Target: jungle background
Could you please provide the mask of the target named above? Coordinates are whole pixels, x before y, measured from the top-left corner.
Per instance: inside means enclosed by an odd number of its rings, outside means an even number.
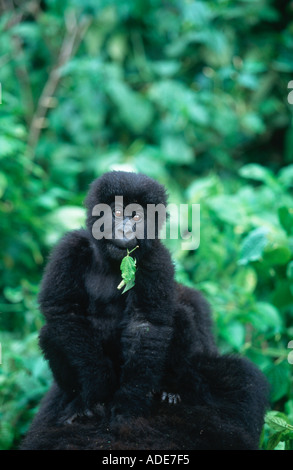
[[[106,171],[120,169],[144,172],[167,186],[171,201],[180,204],[201,204],[201,236],[199,249],[191,251],[183,250],[177,240],[166,240],[174,261],[178,280],[201,290],[211,303],[217,340],[222,352],[234,352],[250,358],[266,375],[271,385],[271,401],[260,444],[260,449],[293,449],[293,398],[292,394],[293,336],[293,90],[293,18],[293,2],[272,0],[43,0],[0,0],[0,71],[1,93],[0,118],[0,241],[1,245],[0,312],[1,363],[0,368],[0,449],[16,449],[51,382],[51,374],[38,346],[38,332],[44,323],[36,302],[39,285],[49,252],[65,231],[82,226],[84,221],[83,201],[91,181]]]

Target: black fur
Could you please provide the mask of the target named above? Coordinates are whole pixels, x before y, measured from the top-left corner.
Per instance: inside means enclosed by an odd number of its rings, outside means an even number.
[[[159,240],[138,240],[139,247],[135,252],[137,267],[135,286],[122,296],[117,287],[121,279],[119,265],[126,251],[116,247],[110,240],[96,240],[90,230],[96,218],[92,216],[92,207],[100,202],[110,204],[116,195],[124,195],[125,204],[136,202],[145,207],[147,203],[167,205],[164,187],[146,176],[122,172],[112,172],[106,174],[92,184],[86,203],[88,211],[87,229],[68,233],[54,251],[48,264],[43,280],[39,300],[46,322],[40,333],[40,344],[53,372],[54,382],[21,447],[25,449],[257,449],[266,405],[267,385],[262,374],[247,360],[236,357],[220,356],[214,342],[208,305],[198,291],[177,284],[174,280],[174,269],[169,253]],[[180,395],[181,402],[176,404],[161,402],[161,391]]]

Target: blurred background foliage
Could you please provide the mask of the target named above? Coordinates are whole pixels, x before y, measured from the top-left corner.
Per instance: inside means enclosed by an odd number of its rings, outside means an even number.
[[[272,0],[62,0],[0,0],[0,79],[2,86],[2,103],[0,107],[0,183],[1,241],[0,316],[2,359],[0,367],[0,449],[16,448],[50,383],[51,375],[38,347],[37,334],[43,323],[36,300],[41,276],[50,250],[66,230],[82,226],[84,219],[83,203],[90,181],[112,168],[145,172],[167,186],[172,203],[201,204],[201,242],[198,251],[184,251],[176,240],[165,241],[173,254],[178,280],[202,290],[212,305],[218,343],[223,352],[235,352],[247,356],[263,370],[271,384],[271,410],[266,419],[261,444],[262,449],[291,449],[293,440],[292,351],[288,345],[293,338],[293,129],[288,85],[293,76],[293,2]]]

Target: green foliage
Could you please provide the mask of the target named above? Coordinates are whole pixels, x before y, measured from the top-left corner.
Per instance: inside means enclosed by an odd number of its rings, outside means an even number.
[[[131,253],[139,247],[137,245],[133,250],[129,251],[127,248],[127,255],[122,259],[120,267],[122,279],[117,288],[120,290],[123,286],[124,288],[122,294],[126,292],[133,287],[134,287],[135,283],[136,265],[136,259],[130,256]]]
[[[36,411],[40,401],[46,391],[51,380],[51,376],[45,361],[36,347],[37,341],[37,337],[36,332],[26,336],[20,341],[7,334],[1,334],[1,340],[3,355],[3,363],[0,369],[1,402],[0,419],[1,449],[10,449],[23,435],[27,431],[28,426]]]
[[[41,397],[49,385],[50,374],[37,346],[37,334],[43,323],[37,304],[38,285],[50,250],[66,230],[84,225],[83,201],[89,185],[94,178],[111,169],[129,169],[146,173],[167,186],[171,202],[197,204],[201,206],[201,237],[199,250],[194,251],[181,250],[181,240],[165,240],[174,258],[178,280],[201,289],[212,304],[219,346],[223,352],[237,352],[247,356],[263,370],[271,384],[271,407],[276,414],[267,416],[261,445],[263,449],[292,448],[292,365],[288,360],[293,333],[293,147],[292,106],[288,102],[288,84],[292,77],[293,24],[290,18],[290,3],[267,0],[210,0],[205,2],[192,0],[63,0],[31,0],[27,2],[0,2],[0,54],[2,97],[0,108],[0,211],[1,218],[0,309],[2,360],[0,367],[0,448],[15,448],[27,428]]]
[[[293,450],[293,426],[290,422],[290,419],[283,413],[272,411],[267,413],[265,420],[265,431],[269,436],[265,450]]]

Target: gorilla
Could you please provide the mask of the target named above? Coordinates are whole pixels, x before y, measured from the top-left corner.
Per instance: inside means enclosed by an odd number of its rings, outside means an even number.
[[[257,449],[268,399],[267,381],[257,367],[244,358],[232,355],[220,355],[213,336],[210,309],[200,292],[177,283],[174,278],[174,266],[169,252],[160,240],[159,233],[163,222],[160,217],[148,220],[148,205],[167,207],[167,195],[164,187],[146,175],[119,171],[113,171],[103,175],[92,183],[85,203],[87,210],[86,228],[67,233],[53,251],[44,273],[39,296],[39,304],[46,321],[40,332],[40,346],[53,374],[53,385],[44,398],[30,428],[21,445],[20,449],[178,449]],[[117,287],[121,282],[120,264],[126,257],[131,258],[133,280],[123,294]]]

